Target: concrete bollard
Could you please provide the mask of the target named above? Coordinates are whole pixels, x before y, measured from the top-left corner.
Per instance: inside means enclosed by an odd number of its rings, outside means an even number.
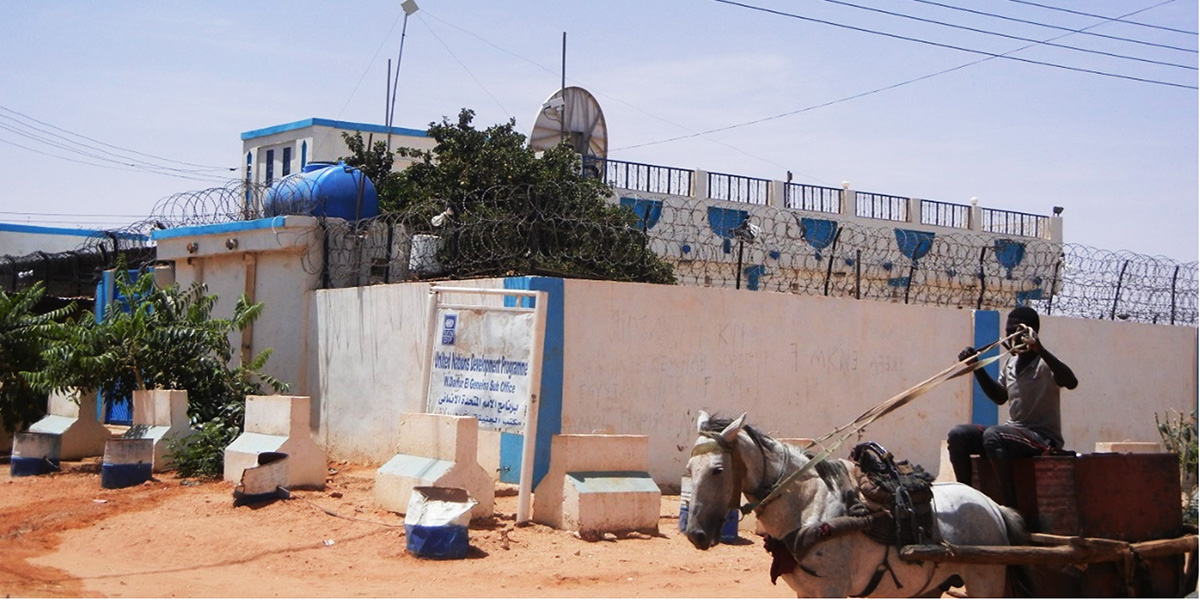
[[[399,513],[407,512],[414,488],[421,486],[452,487],[465,489],[476,503],[472,509],[471,519],[491,517],[494,512],[495,480],[478,462],[478,421],[473,417],[420,413],[406,413],[401,415],[399,426],[400,438],[396,455],[376,471],[375,500],[384,509]]]
[[[269,396],[248,396],[246,402],[245,426],[242,434],[226,448],[224,455],[224,480],[233,483],[241,482],[245,470],[260,467],[260,453],[282,453],[287,455],[286,466],[287,488],[323,489],[328,471],[325,451],[313,441],[310,426],[310,413],[311,397],[273,395]]]
[[[13,452],[10,458],[10,476],[19,477],[40,475],[60,470],[60,460],[61,436],[57,434],[34,432],[21,432],[14,436]]]
[[[643,435],[572,434],[553,436],[549,469],[535,490],[533,521],[559,529],[573,530],[585,535],[612,532],[635,531],[657,535],[661,496],[661,491],[647,472],[648,458],[648,437]]]
[[[114,438],[107,442],[101,465],[101,487],[108,489],[117,489],[138,485],[151,479],[154,459],[154,440],[147,438]]]
[[[196,432],[191,426],[187,411],[188,405],[186,390],[155,390],[135,390],[132,395],[133,407],[133,424],[121,438],[128,439],[147,439],[152,441],[153,447],[152,471],[159,472],[169,469],[173,463],[166,456],[168,444],[175,439],[191,436]]]
[[[96,392],[76,392],[78,396],[78,404],[69,394],[51,393],[47,403],[47,415],[29,427],[29,432],[52,434],[60,436],[60,460],[78,460],[103,454],[106,441],[111,438],[111,433],[96,418],[96,408],[97,396]]]

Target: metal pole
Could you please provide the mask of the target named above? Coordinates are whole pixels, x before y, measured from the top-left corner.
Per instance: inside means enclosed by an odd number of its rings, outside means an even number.
[[[1180,267],[1177,265],[1174,270],[1172,281],[1171,296],[1171,324],[1175,325],[1176,303],[1176,287],[1178,275]]]
[[[565,139],[567,110],[565,94],[565,80],[566,58],[566,39],[567,35],[565,30],[562,35],[562,50],[561,69],[560,92],[560,97],[563,101],[562,112],[560,116],[560,145]]]
[[[861,299],[861,256],[862,252],[861,249],[856,249],[855,270],[855,299]]]
[[[735,289],[740,289],[740,285],[743,263],[743,258],[744,242],[739,239],[737,266]]]
[[[824,295],[829,296],[829,285],[831,276],[832,266],[835,256],[837,243],[843,228],[839,226],[835,233],[835,235],[830,248],[830,254],[828,263],[824,287]]]
[[[905,304],[909,304],[909,299],[912,282],[917,266],[917,261],[913,260],[911,265],[909,274],[906,282],[904,302]]]
[[[984,259],[986,255],[987,248],[986,246],[981,249],[979,263],[978,274],[980,282],[980,291],[978,297],[976,310],[982,310],[982,304],[984,299],[986,287],[986,279],[984,269]]]
[[[1057,287],[1058,276],[1060,267],[1062,262],[1060,257],[1060,259],[1056,261],[1053,273],[1047,305],[1046,314],[1049,315],[1052,313],[1052,308],[1055,288]]]
[[[404,42],[406,35],[407,22],[409,14],[408,10],[405,10],[405,14],[403,19],[401,40],[399,50],[396,66],[395,76],[392,80],[392,90],[387,119],[388,134],[387,141],[387,149],[390,153],[391,129],[392,124],[394,121],[394,112],[396,97],[396,90],[399,78],[399,71],[401,64]]]
[[[1126,260],[1123,264],[1119,275],[1112,306],[1110,313],[1110,320],[1115,319],[1116,310],[1119,300],[1124,275],[1130,260]]]

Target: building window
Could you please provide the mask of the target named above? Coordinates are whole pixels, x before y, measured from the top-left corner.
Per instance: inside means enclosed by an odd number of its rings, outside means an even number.
[[[274,170],[274,150],[266,150],[265,169],[265,184],[269,185],[273,182]]]
[[[285,177],[291,173],[292,150],[294,149],[290,146],[282,148],[282,157],[281,176]]]
[[[307,162],[307,140],[302,142],[300,163],[301,171],[306,166]]]

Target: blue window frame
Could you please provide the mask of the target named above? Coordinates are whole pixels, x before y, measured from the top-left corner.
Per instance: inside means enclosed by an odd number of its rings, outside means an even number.
[[[282,148],[282,154],[281,177],[285,177],[291,173],[292,150],[294,149],[290,146]]]
[[[274,170],[274,150],[266,150],[265,169],[265,184],[269,185],[273,182]]]

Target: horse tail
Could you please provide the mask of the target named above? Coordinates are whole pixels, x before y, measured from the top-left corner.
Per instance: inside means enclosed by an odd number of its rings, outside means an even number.
[[[1027,545],[1030,540],[1030,534],[1023,518],[1017,511],[1007,506],[998,505],[1005,526],[1009,544],[1014,546]],[[1007,565],[1006,573],[1012,597],[1036,597],[1033,578],[1028,565]]]

